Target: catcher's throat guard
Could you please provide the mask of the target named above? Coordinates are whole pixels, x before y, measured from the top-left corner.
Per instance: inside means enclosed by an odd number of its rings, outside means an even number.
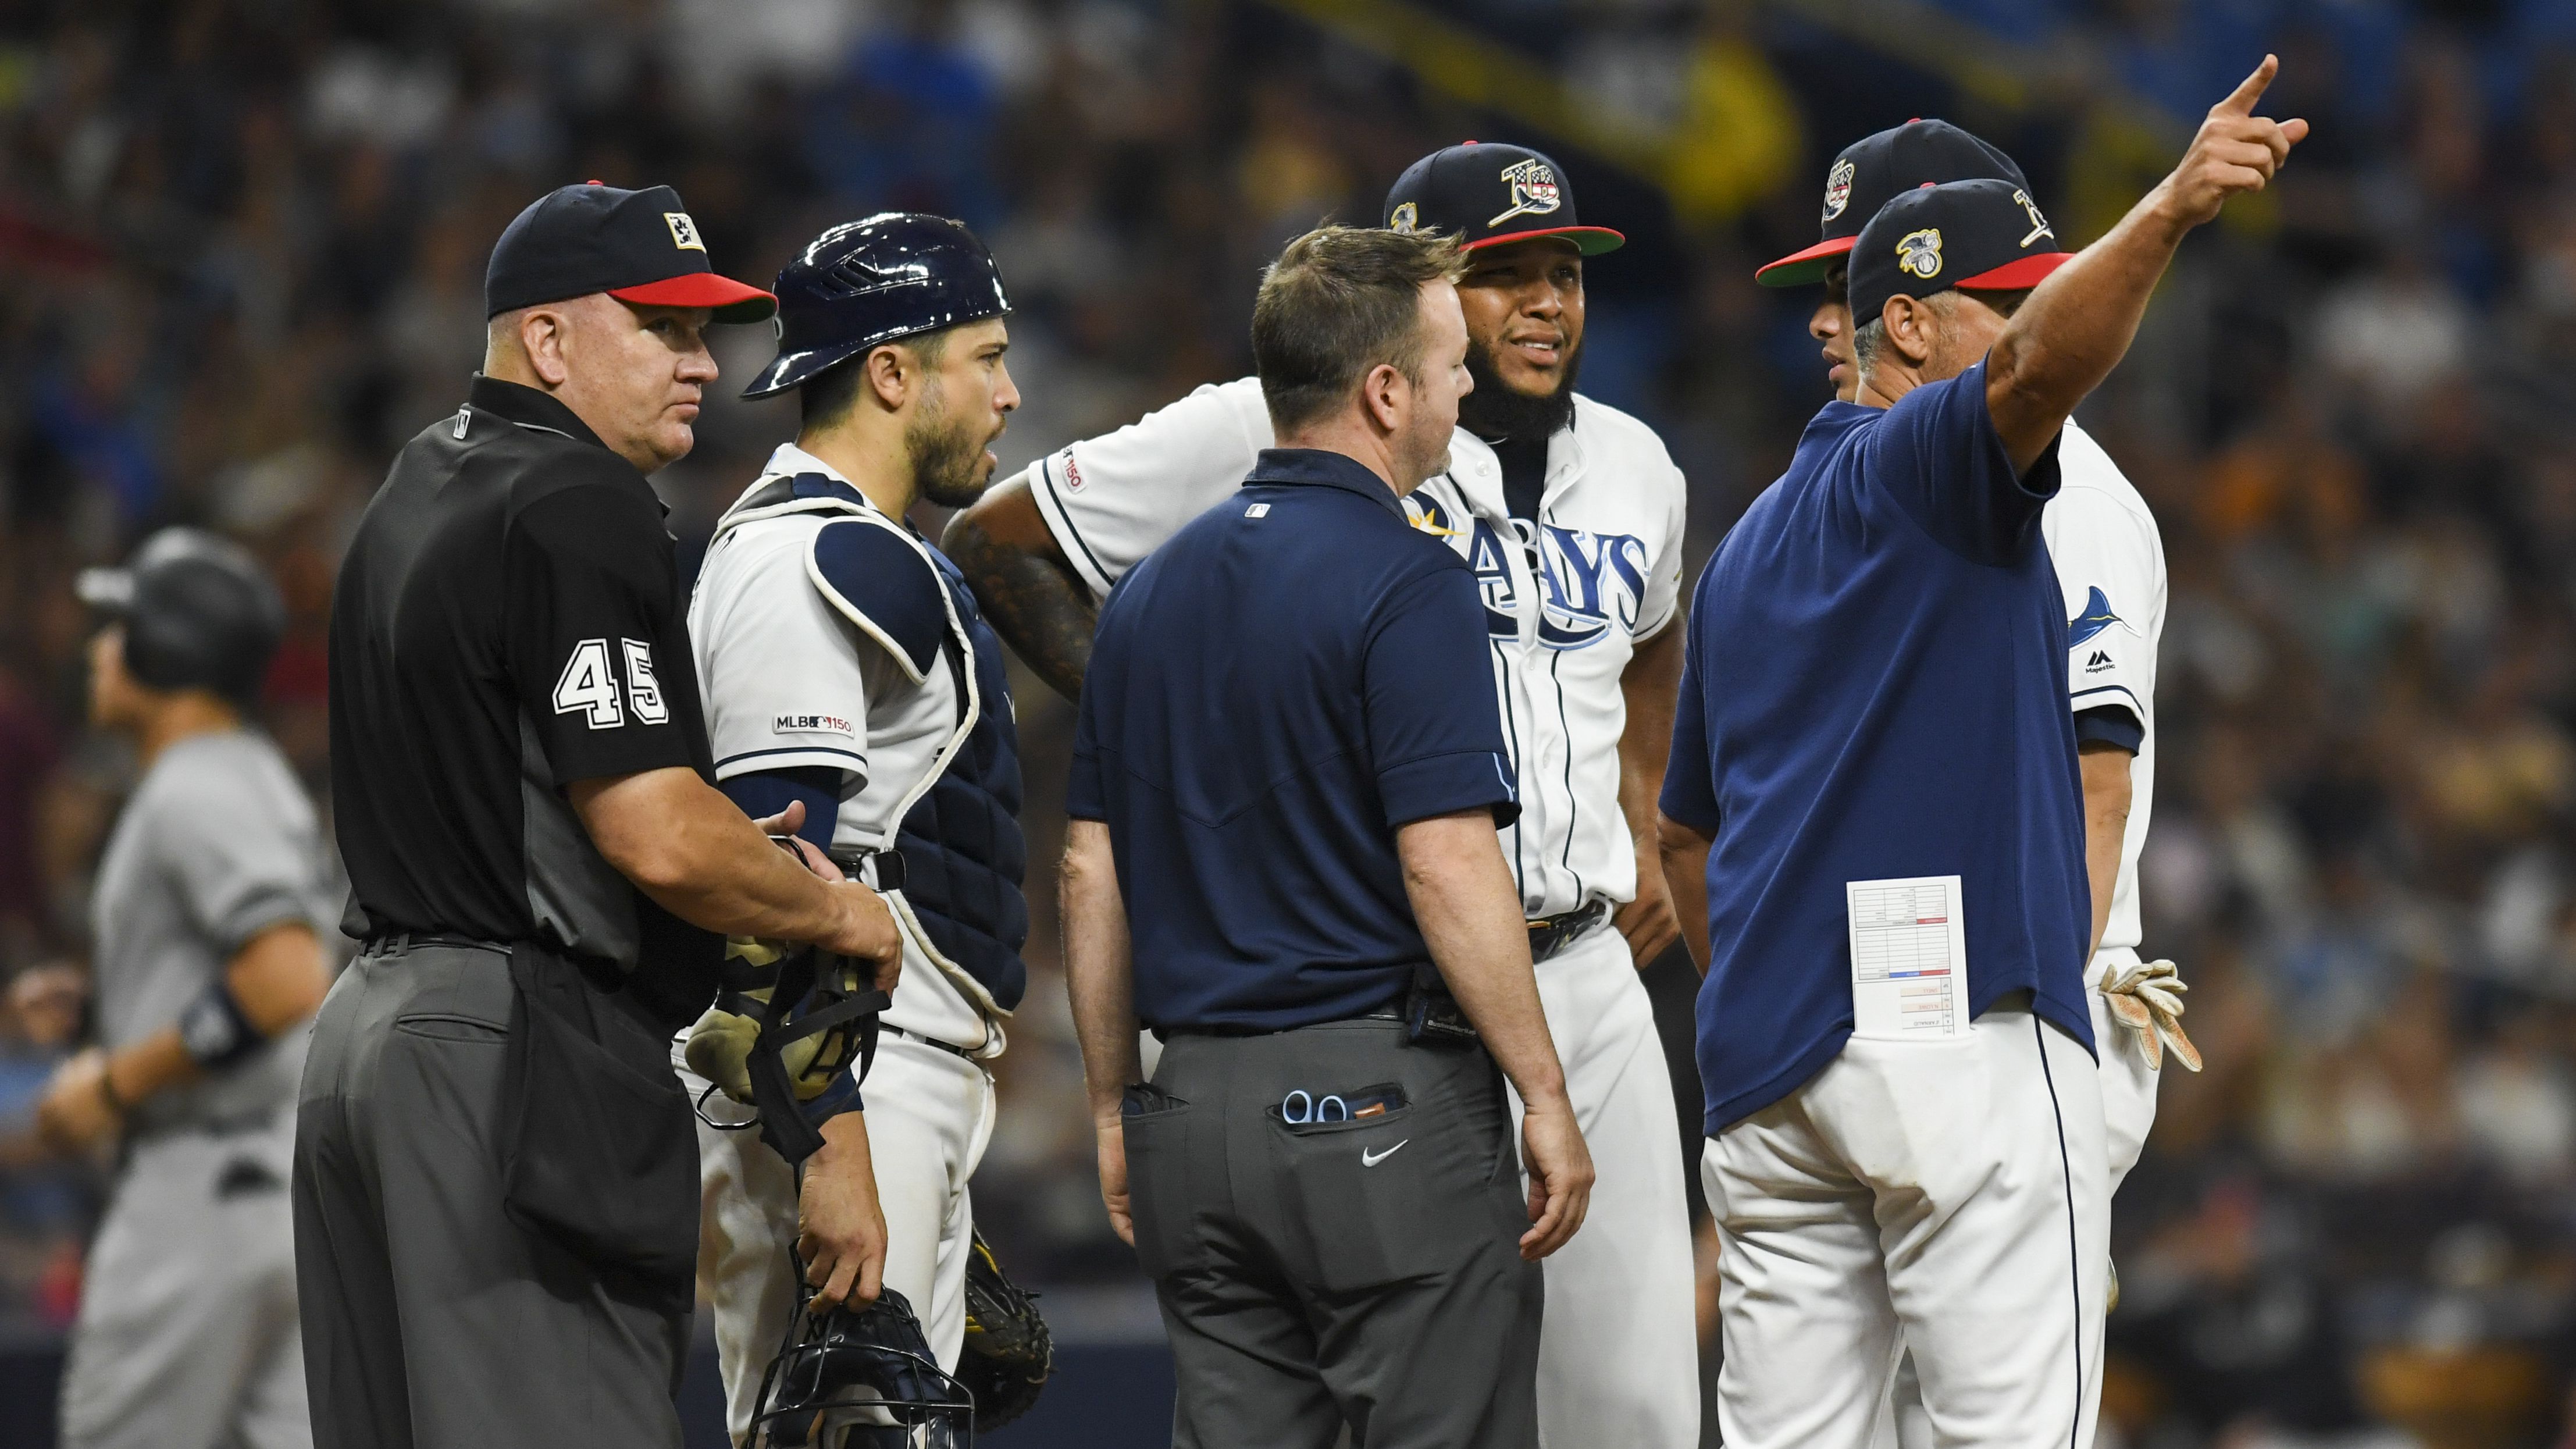
[[[887,1287],[872,1306],[815,1312],[809,1299],[792,1319],[782,1348],[763,1377],[752,1415],[750,1449],[972,1449],[975,1413],[970,1392],[938,1366],[918,1320],[902,1293]]]

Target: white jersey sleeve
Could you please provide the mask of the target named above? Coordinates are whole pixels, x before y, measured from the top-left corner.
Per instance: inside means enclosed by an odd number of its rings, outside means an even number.
[[[2160,539],[2151,514],[2099,445],[2070,422],[2060,448],[2064,488],[2043,514],[2043,532],[2063,590],[2068,619],[2070,707],[2078,713],[2106,706],[2124,707],[2143,729],[2151,726],[2156,651],[2166,609],[2166,578]]]
[[[1273,446],[1273,433],[1257,378],[1202,386],[1186,397],[1109,434],[1071,444],[1031,464],[1026,474],[1032,496],[1063,554],[1098,597],[1104,598],[1118,578],[1192,519],[1232,494],[1251,470],[1259,452]]]
[[[1662,633],[1678,615],[1681,595],[1681,578],[1687,526],[1688,486],[1683,474],[1672,462],[1661,441],[1648,432],[1662,476],[1655,480],[1666,517],[1662,534],[1662,546],[1653,563],[1632,641],[1639,644]]]
[[[855,795],[868,779],[868,680],[863,660],[880,652],[874,643],[860,640],[808,578],[805,546],[815,527],[799,519],[737,529],[721,537],[708,558],[693,602],[691,628],[717,779],[797,767],[829,767],[845,775],[844,797]]]

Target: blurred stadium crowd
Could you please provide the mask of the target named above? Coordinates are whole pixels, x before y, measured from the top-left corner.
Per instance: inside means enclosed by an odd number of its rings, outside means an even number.
[[[1918,114],[1946,114],[2017,152],[2072,241],[2106,223],[2178,146],[2183,124],[2268,44],[2286,61],[2274,109],[2315,123],[2268,212],[2194,245],[2089,421],[2158,510],[2174,580],[2161,695],[2163,780],[2143,871],[2149,951],[2183,963],[2208,1074],[2168,1082],[2151,1153],[2120,1199],[2110,1415],[2132,1443],[2556,1443],[2576,1349],[2576,406],[2576,6],[2560,0],[1960,0],[1941,6],[1510,0],[1354,7],[1320,0],[479,0],[382,6],[298,0],[27,0],[0,20],[0,746],[0,974],[30,981],[0,1013],[0,1340],[45,1336],[69,1320],[98,1168],[45,1163],[28,1129],[33,1097],[75,1026],[65,993],[86,939],[86,881],[131,764],[82,728],[77,570],[170,521],[203,522],[243,538],[277,570],[297,623],[268,695],[267,722],[318,792],[325,783],[322,626],[339,546],[400,439],[452,410],[481,351],[480,274],[491,237],[528,198],[567,179],[678,185],[726,271],[761,277],[827,222],[897,205],[959,215],[990,238],[1015,291],[1012,367],[1029,402],[1005,438],[1005,468],[1245,368],[1244,317],[1262,259],[1323,215],[1360,219],[1413,156],[1468,134],[1549,144],[1595,218],[1636,242],[1595,265],[1586,390],[1654,421],[1691,478],[1698,555],[1769,479],[1825,390],[1799,297],[1753,288],[1753,264],[1810,238],[1823,163],[1847,140]],[[1101,1215],[1052,926],[1052,883],[1036,879],[1032,992],[1002,1066],[1004,1113],[976,1199],[1029,1277],[1076,1283],[1130,1272]],[[786,404],[709,406],[694,455],[658,479],[686,547],[792,426]],[[1033,858],[1054,858],[1070,708],[1022,676]],[[719,342],[732,380],[767,356],[765,333]],[[1461,56],[1533,86],[1476,92]]]

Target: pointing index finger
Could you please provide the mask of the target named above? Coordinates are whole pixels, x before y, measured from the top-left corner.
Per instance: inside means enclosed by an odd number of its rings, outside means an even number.
[[[2277,73],[2279,63],[2276,55],[2267,54],[2259,65],[2232,93],[2213,108],[2212,115],[2249,116]]]

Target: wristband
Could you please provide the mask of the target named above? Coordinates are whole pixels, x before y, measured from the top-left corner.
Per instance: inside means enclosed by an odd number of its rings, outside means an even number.
[[[198,1065],[209,1070],[222,1070],[238,1063],[266,1044],[266,1038],[247,1018],[223,977],[219,976],[182,1012],[178,1025],[185,1051]]]
[[[865,1110],[856,1072],[843,1070],[821,1094],[800,1104],[800,1110],[807,1122],[817,1126],[835,1116]]]

